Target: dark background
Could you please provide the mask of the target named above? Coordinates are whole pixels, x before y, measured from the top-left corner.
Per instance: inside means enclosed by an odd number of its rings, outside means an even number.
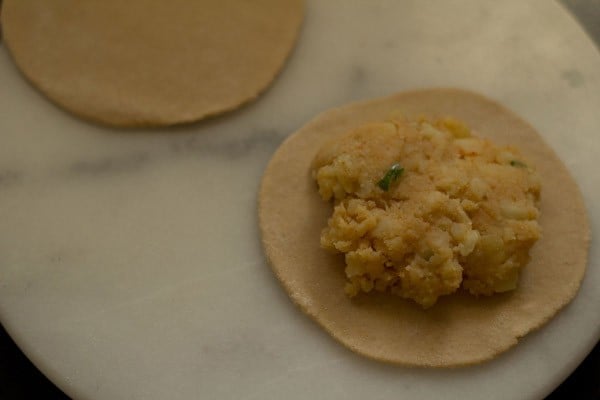
[[[59,400],[70,400],[37,370],[18,348],[0,325],[0,400],[23,400],[36,399]],[[559,386],[546,400],[574,399],[585,400],[600,400],[600,342],[568,379]],[[600,48],[600,0],[559,0],[573,14]]]

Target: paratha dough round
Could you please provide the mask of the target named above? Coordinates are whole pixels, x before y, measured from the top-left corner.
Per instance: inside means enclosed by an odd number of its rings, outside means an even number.
[[[530,125],[502,106],[474,93],[453,89],[434,89],[397,94],[390,97],[353,104],[330,110],[320,115],[287,139],[275,153],[264,174],[259,195],[259,220],[264,249],[273,270],[295,303],[335,338],[353,351],[377,360],[412,366],[448,367],[473,364],[488,360],[515,345],[519,338],[544,324],[573,299],[583,278],[587,260],[589,240],[589,226],[583,201],[578,187],[560,160]],[[513,292],[478,298],[462,293],[445,296],[431,309],[425,310],[412,302],[387,294],[373,293],[350,300],[344,293],[344,263],[342,255],[331,255],[319,247],[319,236],[331,213],[332,204],[322,201],[310,173],[311,161],[323,142],[365,123],[384,120],[398,113],[412,118],[418,115],[443,116],[450,115],[464,121],[481,137],[488,137],[498,144],[515,144],[536,167],[542,180],[541,223],[543,236],[533,248],[531,261],[522,273],[518,289]]]
[[[254,98],[270,84],[282,66],[296,39],[303,16],[303,0],[206,0],[200,1],[178,0],[4,0],[2,14],[4,39],[17,65],[28,79],[52,100],[77,115],[102,123],[120,126],[159,126],[190,122],[235,108]]]

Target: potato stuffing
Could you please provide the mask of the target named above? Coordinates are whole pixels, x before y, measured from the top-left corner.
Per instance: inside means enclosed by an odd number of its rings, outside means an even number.
[[[411,121],[398,119],[364,125],[323,145],[313,160],[312,171],[322,199],[335,202],[333,213],[321,235],[321,247],[345,255],[346,293],[352,297],[362,292],[378,291],[391,293],[414,301],[426,308],[435,304],[439,297],[453,293],[461,287],[474,295],[487,295],[516,289],[520,272],[529,261],[529,250],[540,236],[539,215],[540,181],[533,167],[516,148],[499,146],[478,137],[461,121],[451,118],[429,119],[422,117]]]

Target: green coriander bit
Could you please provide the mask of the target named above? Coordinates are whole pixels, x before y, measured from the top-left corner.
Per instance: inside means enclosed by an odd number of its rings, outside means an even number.
[[[376,184],[384,191],[388,191],[392,183],[393,183],[401,176],[405,169],[398,164],[393,164],[381,180]]]
[[[511,160],[510,163],[511,166],[522,168],[527,168],[527,165],[524,163],[518,160]]]

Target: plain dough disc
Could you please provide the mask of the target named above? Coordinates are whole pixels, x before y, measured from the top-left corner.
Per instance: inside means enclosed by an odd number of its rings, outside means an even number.
[[[303,17],[304,7],[303,0],[167,0],[4,0],[2,8],[2,23],[5,41],[17,65],[28,79],[52,100],[77,115],[102,123],[120,126],[159,126],[190,122],[235,108],[254,98],[271,83],[293,47]]]
[[[321,114],[287,139],[275,153],[264,174],[259,195],[259,221],[264,249],[273,270],[294,302],[336,339],[353,351],[374,359],[403,365],[445,367],[473,364],[488,360],[518,343],[518,339],[547,322],[576,295],[585,271],[589,241],[589,226],[583,201],[578,187],[560,160],[530,125],[502,106],[474,93],[453,89],[434,89],[403,93],[333,109]],[[434,307],[425,311],[412,302],[387,294],[360,295],[351,301],[343,291],[345,281],[343,256],[329,254],[319,246],[320,231],[325,227],[333,205],[322,201],[310,173],[310,164],[317,151],[325,141],[365,123],[385,120],[398,113],[411,118],[418,115],[453,116],[464,121],[481,137],[488,137],[498,144],[515,144],[536,167],[542,180],[541,223],[543,236],[532,249],[532,259],[522,273],[518,289],[511,293],[478,298],[462,293],[442,297]]]

